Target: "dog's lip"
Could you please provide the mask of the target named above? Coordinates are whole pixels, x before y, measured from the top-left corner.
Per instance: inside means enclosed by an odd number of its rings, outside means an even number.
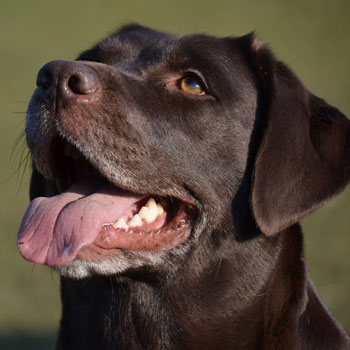
[[[121,250],[125,250],[151,253],[175,248],[187,240],[191,235],[194,225],[194,211],[188,207],[183,203],[181,203],[174,217],[168,222],[157,230],[145,231],[137,229],[131,232],[127,232],[114,229],[111,225],[107,225],[102,228],[95,241],[88,245],[82,247],[77,254],[76,259],[98,263],[107,258],[112,258],[117,251]],[[129,248],[134,245],[135,239],[141,241],[138,245],[138,249]],[[117,237],[118,245],[113,241]]]
[[[172,188],[141,191],[125,182],[117,181],[115,177],[107,173],[92,160],[84,149],[78,150],[77,147],[68,141],[63,141],[62,150],[63,155],[74,162],[87,164],[91,168],[81,170],[84,172],[87,179],[93,178],[94,181],[103,182],[107,182],[119,189],[145,197],[163,197],[174,198],[179,201],[184,203],[188,206],[194,208],[199,208],[199,203],[186,189],[180,189],[176,185]],[[54,177],[55,182],[60,193],[68,187],[63,185],[63,181],[56,169]],[[94,176],[90,176],[89,171],[93,170],[95,174]]]
[[[192,233],[195,222],[197,207],[192,199],[183,193],[168,193],[171,191],[149,191],[142,193],[138,192],[126,185],[117,183],[114,179],[108,181],[108,174],[95,170],[92,164],[95,173],[87,180],[83,178],[74,179],[74,184],[68,188],[62,187],[57,195],[47,198],[41,197],[32,201],[21,224],[18,240],[18,247],[23,257],[30,261],[53,266],[64,265],[77,258],[81,259],[84,255],[87,260],[96,261],[96,257],[107,257],[103,252],[119,249],[124,249],[149,252],[172,249],[186,241]],[[178,203],[178,207],[168,208],[166,214],[169,219],[150,225],[150,230],[133,230],[125,233],[115,229],[109,224],[114,222],[134,208],[136,203],[150,197],[163,197],[167,197]],[[91,166],[90,162],[79,151],[73,156],[80,166],[81,157]],[[60,154],[73,159],[69,147]],[[98,254],[85,254],[96,249],[100,250]],[[59,177],[55,179],[58,183],[62,182]]]

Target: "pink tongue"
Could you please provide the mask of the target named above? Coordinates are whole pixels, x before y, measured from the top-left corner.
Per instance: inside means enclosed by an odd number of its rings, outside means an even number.
[[[76,256],[80,248],[93,242],[97,237],[104,223],[114,222],[136,202],[143,197],[117,189],[111,185],[105,185],[97,188],[89,182],[78,182],[65,192],[50,198],[42,197],[34,199],[29,206],[22,221],[18,236],[18,247],[22,256],[29,261],[49,265],[63,265],[73,260]]]

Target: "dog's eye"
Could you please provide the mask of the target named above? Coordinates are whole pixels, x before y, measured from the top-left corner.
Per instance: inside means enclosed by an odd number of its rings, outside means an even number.
[[[179,87],[183,92],[192,94],[197,95],[203,95],[206,93],[202,83],[198,78],[191,76],[186,76],[188,77],[183,77],[179,82]]]

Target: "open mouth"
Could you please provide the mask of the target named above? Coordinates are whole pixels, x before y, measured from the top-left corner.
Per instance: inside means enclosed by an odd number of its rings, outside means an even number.
[[[160,196],[156,194],[147,194],[133,193],[107,181],[88,161],[78,150],[63,140],[53,143],[53,161],[52,165],[59,194],[52,197],[38,197],[31,202],[23,219],[18,236],[18,247],[23,257],[30,261],[53,266],[64,265],[77,258],[90,261],[99,261],[113,252],[117,254],[117,249],[125,249],[148,252],[165,250],[173,248],[184,242],[190,235],[195,215],[194,205],[177,198]]]

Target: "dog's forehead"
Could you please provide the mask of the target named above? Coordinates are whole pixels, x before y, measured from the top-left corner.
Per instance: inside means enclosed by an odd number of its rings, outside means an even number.
[[[140,65],[159,61],[164,54],[170,49],[171,45],[172,36],[167,34],[158,32],[147,28],[136,26],[129,26],[113,34],[102,41],[99,45],[104,60],[112,60],[132,62],[133,64],[137,63]]]
[[[132,25],[123,28],[104,39],[91,49],[79,56],[79,60],[96,61],[112,65],[122,65],[132,67],[133,70],[143,70],[162,62],[167,62],[171,66],[173,62],[179,65],[186,63],[195,62],[200,65],[222,64],[223,65],[228,62],[228,58],[231,59],[232,53],[229,49],[225,39],[208,36],[203,34],[185,35],[174,35],[160,32],[144,27],[136,25]],[[216,59],[212,59],[214,55]]]

